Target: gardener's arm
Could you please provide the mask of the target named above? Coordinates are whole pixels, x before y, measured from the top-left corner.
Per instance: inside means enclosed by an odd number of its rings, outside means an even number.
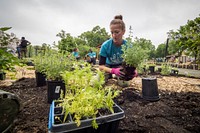
[[[106,67],[105,63],[106,65],[106,57],[102,56],[100,56],[99,63],[99,70],[104,72],[111,73],[111,68],[107,67]]]
[[[111,73],[111,71],[112,69],[108,67],[107,67],[104,65],[99,65],[99,70],[104,72]]]
[[[99,70],[105,72],[117,75],[118,76],[123,76],[123,74],[124,73],[120,72],[120,68],[110,68],[105,65],[106,63],[106,57],[100,56],[99,65]]]

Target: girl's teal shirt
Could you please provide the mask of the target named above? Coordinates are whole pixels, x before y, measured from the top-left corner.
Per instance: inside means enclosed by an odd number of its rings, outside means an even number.
[[[122,48],[122,45],[126,45],[127,41],[125,40],[123,40],[123,42],[121,46],[116,46],[113,41],[113,39],[110,39],[106,41],[102,44],[100,52],[100,56],[106,57],[106,64],[109,65],[121,65],[123,60],[124,59],[120,56],[123,54]]]

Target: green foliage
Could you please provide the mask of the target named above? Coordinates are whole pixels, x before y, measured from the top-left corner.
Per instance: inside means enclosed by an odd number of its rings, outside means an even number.
[[[158,45],[158,46],[156,50],[156,57],[158,58],[165,57],[165,50],[166,44],[162,44]]]
[[[134,41],[134,43],[138,44],[139,45],[145,50],[146,50],[147,54],[148,56],[149,54],[148,58],[153,59],[151,58],[155,58],[155,47],[152,43],[151,40],[148,40],[144,38],[138,38],[136,37]]]
[[[200,60],[200,49],[199,51],[200,43],[200,38],[199,34],[200,30],[200,17],[197,17],[193,20],[188,20],[187,24],[180,26],[180,28],[176,31],[171,30],[168,34],[169,34],[171,40],[175,42],[174,43],[178,44],[179,49],[176,51],[180,53],[179,54],[183,52],[184,51],[188,51],[189,55],[192,55],[196,58],[194,59]]]
[[[56,80],[61,80],[61,75],[60,75],[63,71],[68,70],[70,70],[72,66],[72,60],[69,58],[67,58],[68,55],[61,53],[57,53],[55,54],[50,54],[47,59],[48,62],[46,66],[45,67],[45,71],[44,71],[47,77],[47,79]]]
[[[104,80],[104,76],[103,72],[99,71],[95,72],[91,70],[91,66],[86,63],[86,64],[81,66],[78,64],[75,65],[75,70],[71,71],[65,71],[62,75],[64,81],[66,86],[66,92],[65,96],[61,101],[61,106],[63,107],[65,115],[64,122],[66,121],[67,116],[69,113],[74,115],[74,121],[76,122],[77,126],[80,126],[82,117],[83,118],[91,117],[93,118],[92,125],[95,129],[98,128],[98,124],[96,122],[96,116],[101,108],[110,110],[110,112],[114,113],[113,106],[114,103],[113,98],[117,96],[120,92],[117,90],[113,90],[110,88],[103,88]]]
[[[140,64],[146,59],[148,58],[148,54],[147,56],[148,51],[143,49],[140,44],[141,43],[138,43],[137,41],[133,43],[129,42],[127,42],[127,45],[123,45],[122,47],[122,51],[123,51],[122,57],[124,61],[124,63],[125,61],[127,65],[132,65],[130,66],[138,67],[139,65]]]
[[[79,45],[78,47],[80,56],[82,57],[86,57],[85,56],[88,52],[90,48],[90,46],[86,45]]]
[[[41,73],[45,73],[46,67],[47,66],[49,62],[48,61],[48,57],[44,55],[38,54],[40,55],[34,56],[33,61],[34,59],[34,66],[36,71]]]
[[[6,51],[8,49],[4,48],[0,48],[0,71],[9,70],[14,71],[15,70],[14,66],[16,65],[20,65],[18,58],[17,58],[10,53]]]
[[[88,46],[89,45],[79,45],[78,47],[80,56],[83,57],[85,57],[86,53],[87,55],[89,51],[89,49],[91,49],[95,52],[97,53],[95,54],[98,54],[97,51],[98,53],[97,48]]]
[[[14,42],[17,38],[16,39],[15,34],[11,33],[11,35],[5,32],[6,31],[12,28],[10,27],[4,27],[0,28],[0,47],[5,47],[12,42]]]
[[[8,34],[4,32],[8,30],[12,28],[10,27],[3,27],[1,28],[0,29],[0,70],[1,72],[7,70],[15,71],[15,70],[14,66],[16,65],[20,65],[18,58],[17,58],[6,50],[9,50],[7,49],[7,45],[12,42],[12,41],[16,39],[14,35],[15,34],[8,35],[10,34]]]
[[[168,51],[169,55],[176,54],[177,54],[177,51],[178,53],[180,46],[179,48],[178,42],[177,44],[175,40],[170,40],[172,41],[169,41]]]
[[[42,73],[46,74],[48,80],[61,80],[61,72],[65,71],[66,70],[70,70],[72,68],[72,64],[75,59],[73,58],[68,58],[69,53],[60,53],[56,51],[49,50],[49,51],[44,54],[46,55],[39,54],[39,55],[34,57],[34,63],[36,71],[42,72]]]
[[[100,44],[101,44],[110,37],[106,31],[105,28],[101,28],[100,26],[96,26],[90,31],[88,31],[83,33],[78,37],[81,39],[85,41],[87,43],[85,44],[91,47],[95,47]]]
[[[4,27],[0,28],[1,31],[6,31],[12,28],[13,27]]]
[[[73,38],[70,33],[66,33],[63,29],[61,32],[56,35],[62,39],[59,41],[58,42],[58,46],[57,46],[59,50],[59,52],[63,52],[67,51],[72,52],[75,47],[76,49],[77,45],[74,40],[74,36]]]
[[[171,66],[169,64],[163,63],[161,67],[162,68],[161,73],[163,75],[170,75],[171,71]]]
[[[66,33],[64,30],[60,30],[62,31],[56,35],[62,39],[58,41],[58,46],[57,46],[60,52],[69,51],[67,52],[72,52],[74,48],[78,47],[78,48],[83,46],[84,45],[88,46],[89,47],[96,47],[98,45],[103,43],[109,36],[105,29],[106,28],[100,28],[99,26],[95,26],[91,31],[87,31],[81,34],[80,36],[76,37],[71,36],[71,34],[70,33]]]
[[[140,74],[145,74],[146,70],[145,72],[146,68],[146,65],[144,63],[140,63],[142,64],[139,64],[137,68],[137,72]]]

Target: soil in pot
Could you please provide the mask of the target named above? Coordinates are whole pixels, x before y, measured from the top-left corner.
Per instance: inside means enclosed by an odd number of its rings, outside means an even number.
[[[122,69],[121,70],[125,75],[123,79],[121,78],[119,79],[127,81],[132,80],[133,76],[135,73],[135,71],[136,67],[129,65],[124,62],[122,64]]]

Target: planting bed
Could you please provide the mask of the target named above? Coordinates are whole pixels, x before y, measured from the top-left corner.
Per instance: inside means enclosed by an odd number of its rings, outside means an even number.
[[[160,96],[160,100],[156,102],[149,102],[142,99],[141,94],[142,82],[140,77],[135,78],[131,81],[131,85],[127,88],[122,88],[116,85],[113,88],[122,90],[121,94],[115,101],[124,111],[125,115],[124,119],[120,121],[119,128],[119,133],[163,132],[181,132],[190,132],[194,133],[200,132],[200,79],[181,77],[165,76],[153,75],[157,77],[158,87]],[[50,106],[47,102],[47,87],[36,87],[35,76],[34,70],[23,70],[18,70],[18,80],[10,80],[8,75],[6,80],[0,82],[0,89],[16,94],[21,100],[22,108],[14,122],[11,132],[18,133],[44,133],[48,132],[48,120],[49,108]],[[111,81],[106,85],[116,84],[117,80],[109,80]]]

